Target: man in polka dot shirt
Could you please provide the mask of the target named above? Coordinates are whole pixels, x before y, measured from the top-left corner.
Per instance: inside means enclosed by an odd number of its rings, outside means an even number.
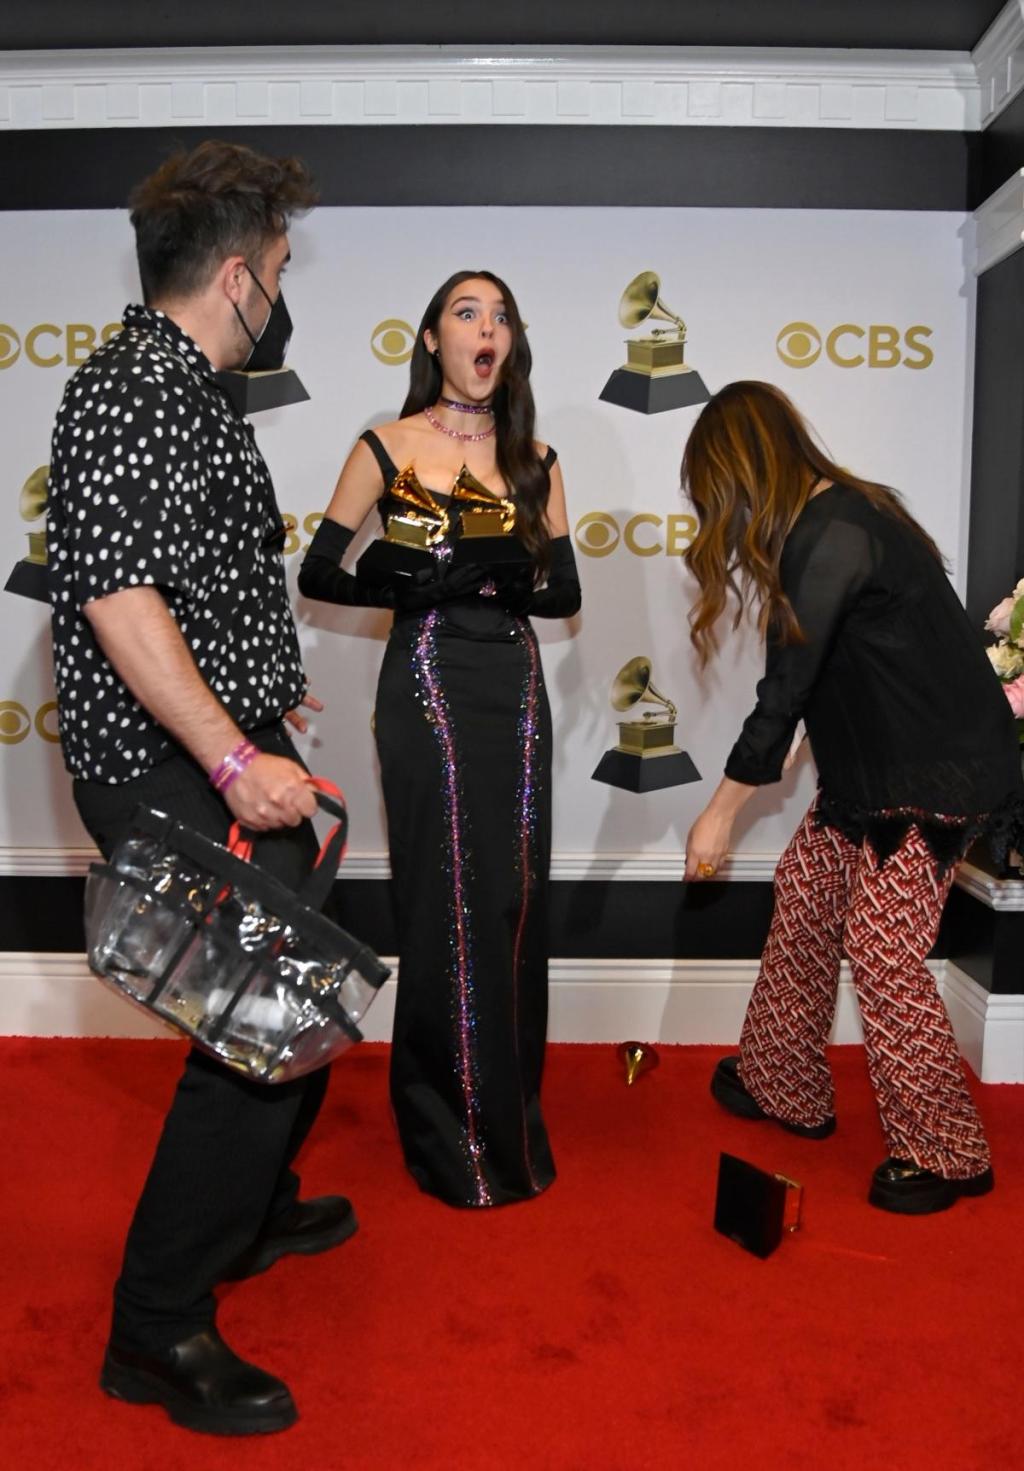
[[[175,815],[220,842],[235,818],[259,834],[253,860],[295,886],[315,861],[314,796],[283,722],[305,727],[297,706],[310,703],[284,578],[281,525],[270,477],[251,432],[215,379],[222,369],[280,364],[290,328],[281,293],[290,218],[315,202],[311,181],[297,159],[271,160],[240,146],[210,141],[169,160],[133,193],[132,214],[145,305],[126,309],[123,330],[93,355],[68,383],[54,431],[48,525],[54,648],[61,740],[79,811],[102,852],[110,853],[140,802]],[[285,1253],[323,1251],[348,1238],[357,1227],[350,1203],[339,1195],[301,1202],[292,1162],[316,1116],[326,1087],[327,1069],[279,1086],[255,1085],[195,1052],[189,1056],[128,1235],[101,1384],[113,1397],[163,1405],[176,1422],[197,1430],[241,1435],[284,1428],[298,1413],[285,1383],[234,1354],[215,1327],[214,1284],[263,1271]]]

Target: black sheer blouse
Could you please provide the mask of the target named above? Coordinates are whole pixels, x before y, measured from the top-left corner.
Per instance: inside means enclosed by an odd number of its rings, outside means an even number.
[[[765,675],[757,687],[757,703],[727,761],[725,775],[743,784],[760,785],[778,781],[798,721],[803,718],[820,778],[818,820],[836,826],[857,843],[867,836],[883,859],[897,849],[911,823],[916,823],[944,868],[956,860],[979,833],[988,829],[1004,850],[1024,809],[1024,788],[1015,721],[978,637],[941,566],[914,532],[852,488],[836,484],[819,493],[804,508],[785,544],[780,569],[782,585],[805,635],[805,642],[785,645],[769,635]]]

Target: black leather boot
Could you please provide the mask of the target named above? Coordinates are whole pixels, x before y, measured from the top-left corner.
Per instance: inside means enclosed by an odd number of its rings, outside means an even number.
[[[282,1381],[238,1357],[226,1344],[213,1324],[160,1352],[139,1352],[108,1345],[99,1384],[107,1394],[132,1404],[160,1404],[176,1424],[198,1431],[223,1435],[248,1435],[285,1429],[297,1420],[297,1410],[288,1388]]]
[[[236,1281],[262,1273],[283,1256],[291,1254],[313,1255],[330,1249],[349,1239],[358,1230],[358,1223],[350,1201],[343,1196],[326,1196],[298,1202],[280,1220],[273,1223],[223,1275],[224,1281]]]
[[[814,1139],[823,1139],[834,1133],[836,1126],[835,1115],[829,1115],[821,1124],[810,1126],[789,1122],[767,1113],[746,1089],[739,1075],[739,1056],[733,1055],[720,1060],[712,1077],[711,1088],[712,1095],[722,1106],[735,1115],[752,1120],[770,1120],[790,1132],[799,1136]]]
[[[908,1161],[890,1157],[875,1170],[869,1192],[869,1204],[894,1213],[915,1215],[935,1213],[950,1208],[961,1196],[980,1196],[994,1189],[994,1176],[991,1166],[977,1175],[962,1179],[948,1179]]]

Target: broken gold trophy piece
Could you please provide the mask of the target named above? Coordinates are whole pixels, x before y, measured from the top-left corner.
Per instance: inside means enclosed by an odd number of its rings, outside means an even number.
[[[659,1061],[658,1053],[650,1044],[634,1041],[628,1041],[617,1047],[617,1054],[625,1066],[627,1086],[632,1086],[638,1077],[657,1066]]]

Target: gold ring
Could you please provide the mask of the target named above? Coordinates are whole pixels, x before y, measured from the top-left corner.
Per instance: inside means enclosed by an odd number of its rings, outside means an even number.
[[[715,875],[716,871],[715,865],[705,862],[698,863],[697,871],[699,876],[703,878],[711,877]]]

